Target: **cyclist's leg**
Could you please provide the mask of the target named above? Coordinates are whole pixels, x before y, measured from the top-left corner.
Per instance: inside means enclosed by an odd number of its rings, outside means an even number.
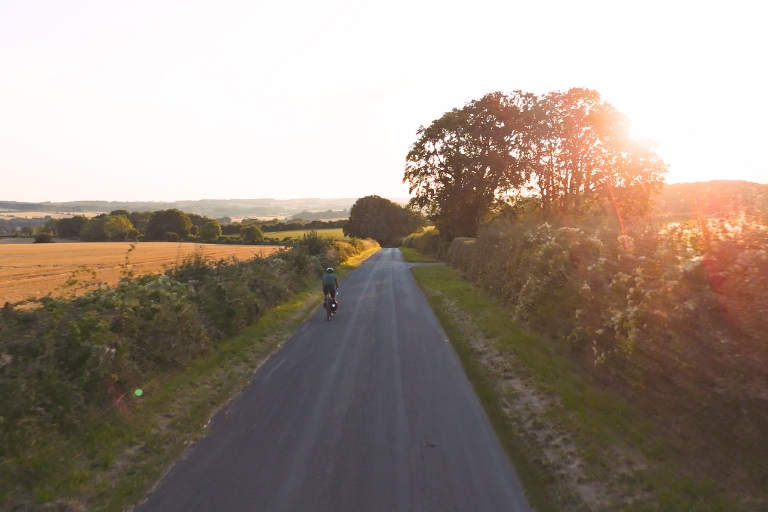
[[[329,297],[333,299],[335,296],[334,289],[333,291],[333,286],[329,285],[323,285],[323,291],[325,298],[326,303]]]

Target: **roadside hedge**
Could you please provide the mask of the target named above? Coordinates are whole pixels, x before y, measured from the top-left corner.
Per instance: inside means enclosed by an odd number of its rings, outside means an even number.
[[[6,485],[19,485],[19,471],[27,472],[22,483],[32,489],[42,477],[36,469],[24,463],[39,446],[53,439],[65,439],[102,412],[118,404],[122,396],[137,388],[151,376],[174,371],[189,365],[196,357],[210,350],[227,337],[256,322],[260,313],[289,298],[292,294],[320,277],[326,267],[335,266],[351,256],[375,246],[375,242],[351,239],[331,241],[311,232],[292,247],[268,256],[243,261],[233,258],[213,262],[198,253],[161,275],[126,276],[113,288],[102,287],[77,298],[65,299],[46,297],[6,305],[0,309],[0,482],[0,498],[15,491]]]

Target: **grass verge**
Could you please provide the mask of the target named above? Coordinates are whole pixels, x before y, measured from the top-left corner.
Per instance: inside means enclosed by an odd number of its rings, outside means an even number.
[[[284,303],[264,313],[255,324],[220,344],[216,349],[197,359],[188,367],[174,374],[147,382],[142,388],[143,394],[139,397],[132,392],[121,399],[120,404],[87,421],[81,435],[66,443],[50,440],[50,450],[37,450],[37,459],[28,461],[30,467],[50,467],[50,477],[45,485],[34,490],[35,501],[48,507],[54,502],[58,510],[122,511],[137,503],[172,464],[181,457],[186,449],[207,433],[207,424],[214,413],[242,391],[257,368],[288,339],[298,325],[305,320],[323,299],[318,285],[313,283]],[[379,249],[373,248],[353,257],[335,270],[340,281]],[[14,510],[15,503],[6,503],[10,510]]]
[[[435,263],[439,261],[419,252],[415,249],[402,246],[399,248],[403,255],[403,257],[406,262],[417,263]]]
[[[673,461],[663,432],[618,395],[586,379],[569,357],[570,346],[550,341],[518,329],[512,322],[507,311],[465,280],[453,268],[437,267],[415,267],[412,271],[455,349],[492,425],[518,473],[530,502],[538,511],[618,510],[722,511],[742,509],[713,483],[690,479]]]

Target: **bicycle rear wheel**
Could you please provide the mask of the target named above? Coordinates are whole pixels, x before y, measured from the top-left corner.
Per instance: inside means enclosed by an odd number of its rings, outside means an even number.
[[[332,314],[332,309],[330,300],[327,296],[325,302],[325,307],[327,315],[327,320],[330,321]]]

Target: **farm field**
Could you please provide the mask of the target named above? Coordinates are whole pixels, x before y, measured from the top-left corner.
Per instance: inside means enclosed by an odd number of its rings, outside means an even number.
[[[48,216],[54,219],[71,218],[75,216],[82,216],[90,218],[105,212],[55,212],[33,211],[0,211],[0,219],[8,220],[15,218],[22,218],[26,219],[37,218],[43,218]]]
[[[64,289],[63,285],[74,272],[80,272],[76,278],[80,281],[89,280],[115,285],[119,280],[121,272],[130,243],[79,243],[61,244],[0,244],[0,305],[33,297],[42,297],[49,293],[58,296],[71,294],[73,289]],[[144,242],[136,245],[136,250],[131,253],[129,268],[137,275],[160,272],[198,250],[210,259],[221,259],[235,256],[241,259],[249,259],[257,255],[267,255],[279,249],[272,246],[235,246],[185,243],[178,244],[163,242]]]
[[[288,238],[297,239],[313,230],[306,229],[308,230],[293,230],[287,231],[267,232],[263,233],[266,238],[277,238],[281,240],[287,237]],[[341,228],[333,228],[329,229],[321,229],[315,230],[319,235],[336,239],[344,238],[343,229]]]
[[[10,245],[27,244],[31,244],[35,243],[34,237],[4,237],[0,239],[0,245]],[[79,240],[75,240],[63,238],[53,238],[53,243],[79,243]]]

